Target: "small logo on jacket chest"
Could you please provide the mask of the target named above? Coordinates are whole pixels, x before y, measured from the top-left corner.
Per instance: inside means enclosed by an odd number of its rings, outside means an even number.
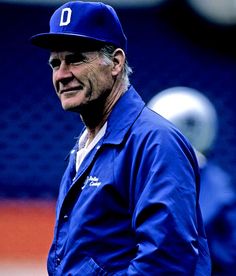
[[[97,187],[101,185],[101,183],[97,177],[91,176],[87,176],[86,180],[85,180],[84,184],[81,189],[83,190],[86,186],[95,187]]]

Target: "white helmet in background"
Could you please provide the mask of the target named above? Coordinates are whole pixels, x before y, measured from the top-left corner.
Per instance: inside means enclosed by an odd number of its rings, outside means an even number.
[[[215,109],[213,105],[206,96],[194,89],[186,87],[174,87],[165,90],[159,93],[150,100],[148,104],[149,108],[150,108],[161,115],[165,118],[172,122],[190,141],[194,148],[198,151],[202,153],[206,153],[212,146],[217,133],[218,122],[217,121],[217,114]]]

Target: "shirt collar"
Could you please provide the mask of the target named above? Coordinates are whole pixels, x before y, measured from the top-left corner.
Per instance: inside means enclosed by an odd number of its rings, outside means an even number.
[[[143,109],[145,104],[139,95],[133,87],[134,86],[130,86],[130,87],[121,97],[117,102],[112,111],[108,119],[107,129],[105,134],[103,144],[121,144],[126,134],[137,118]]]

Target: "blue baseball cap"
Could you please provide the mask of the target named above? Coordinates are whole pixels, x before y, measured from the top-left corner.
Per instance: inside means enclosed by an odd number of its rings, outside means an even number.
[[[71,1],[58,8],[53,14],[50,20],[50,31],[47,33],[42,33],[35,35],[30,38],[31,43],[39,47],[51,50],[64,49],[76,47],[89,47],[101,44],[111,44],[119,48],[122,48],[126,53],[127,47],[127,40],[122,28],[120,21],[114,9],[110,6],[100,2],[93,2]]]

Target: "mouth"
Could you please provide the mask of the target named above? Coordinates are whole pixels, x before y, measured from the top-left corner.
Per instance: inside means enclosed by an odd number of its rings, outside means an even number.
[[[79,92],[83,89],[83,86],[81,85],[74,87],[69,87],[65,89],[61,89],[59,92],[60,95],[65,94],[73,94]]]

